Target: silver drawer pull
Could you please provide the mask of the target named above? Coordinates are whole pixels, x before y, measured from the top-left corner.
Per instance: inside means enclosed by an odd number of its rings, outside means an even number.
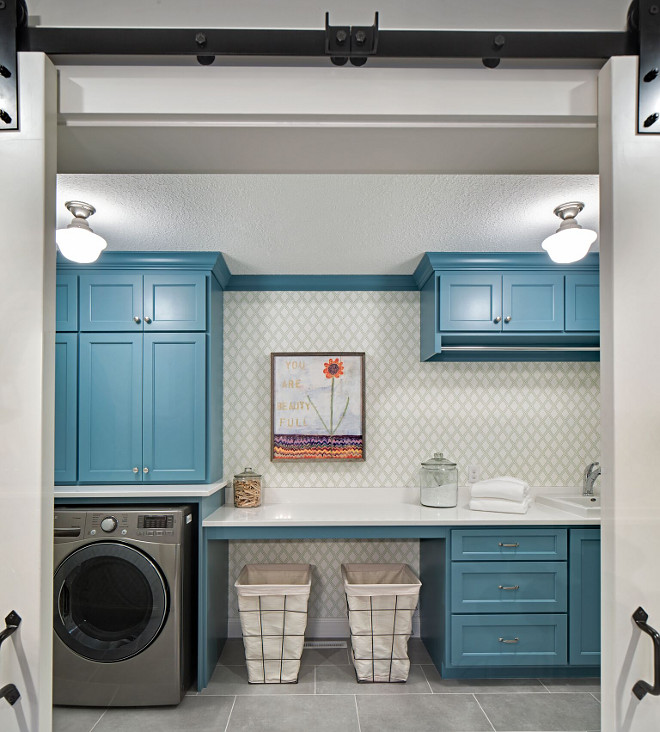
[[[497,640],[502,643],[507,644],[515,644],[519,642],[519,638],[517,637],[516,637],[512,639],[505,639],[501,637]]]
[[[497,544],[501,547],[511,548],[515,548],[519,547],[519,543],[504,543],[500,542]]]
[[[504,586],[500,585],[497,587],[501,590],[517,590],[519,589],[519,585],[511,586]]]

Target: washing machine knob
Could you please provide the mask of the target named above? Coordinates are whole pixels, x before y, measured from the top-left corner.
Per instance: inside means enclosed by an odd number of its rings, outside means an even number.
[[[107,533],[111,533],[117,528],[118,522],[116,518],[111,516],[107,516],[102,520],[100,525],[102,530]]]

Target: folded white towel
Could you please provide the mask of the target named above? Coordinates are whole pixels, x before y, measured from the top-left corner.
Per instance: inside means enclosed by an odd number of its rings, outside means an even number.
[[[532,502],[532,498],[528,497],[520,502],[506,500],[494,498],[474,498],[469,501],[469,510],[503,513],[526,514]]]
[[[507,476],[506,476],[475,482],[471,487],[471,498],[491,498],[518,501],[522,501],[529,496],[530,491],[529,486],[526,482]]]

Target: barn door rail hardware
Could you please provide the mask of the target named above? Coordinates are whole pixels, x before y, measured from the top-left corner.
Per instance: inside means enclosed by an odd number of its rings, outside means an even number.
[[[5,620],[6,628],[0,632],[0,647],[4,641],[12,635],[18,628],[22,619],[13,609],[6,617]]]
[[[20,697],[20,693],[17,688],[14,684],[8,684],[0,688],[0,698],[6,699],[9,704],[13,706],[17,702]]]
[[[654,681],[653,685],[643,680],[637,681],[633,687],[633,692],[639,700],[643,699],[646,694],[650,694],[654,696],[660,696],[660,633],[648,624],[647,625],[648,615],[640,605],[632,616],[633,620],[641,630],[649,635],[653,641],[654,669]]]
[[[372,25],[330,25],[329,13],[325,14],[325,27],[317,29],[249,28],[178,28],[30,27],[25,0],[0,0],[0,130],[18,130],[19,116],[17,92],[17,51],[41,52],[51,56],[195,56],[201,64],[210,64],[219,56],[327,58],[336,65],[364,65],[368,59],[406,59],[415,60],[450,59],[481,59],[485,66],[496,68],[503,59],[565,60],[608,59],[614,56],[640,54],[638,112],[640,133],[660,133],[660,0],[634,0],[628,12],[628,28],[624,31],[549,31],[393,30],[380,28],[378,12]]]
[[[638,134],[660,134],[660,65],[660,0],[639,0],[631,6],[629,13],[629,25],[638,32],[639,42],[638,96]]]
[[[15,130],[19,129],[18,120],[18,90],[17,67],[17,28],[27,22],[27,11],[23,0],[0,0],[0,130]]]
[[[325,50],[332,63],[339,66],[346,64],[349,58],[353,66],[363,66],[367,61],[367,57],[376,54],[378,41],[378,31],[379,13],[375,13],[373,26],[330,26],[329,19],[329,12],[325,13]]]

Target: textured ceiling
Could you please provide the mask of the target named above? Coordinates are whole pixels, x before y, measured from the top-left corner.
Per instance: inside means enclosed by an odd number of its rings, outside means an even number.
[[[63,202],[72,199],[87,201],[98,208],[90,225],[108,241],[109,250],[205,250],[222,251],[233,274],[411,274],[424,251],[540,251],[540,242],[557,228],[559,221],[551,212],[557,204],[578,199],[587,204],[579,222],[598,231],[598,177],[594,175],[240,175],[58,175],[57,226],[65,226],[70,219]]]

